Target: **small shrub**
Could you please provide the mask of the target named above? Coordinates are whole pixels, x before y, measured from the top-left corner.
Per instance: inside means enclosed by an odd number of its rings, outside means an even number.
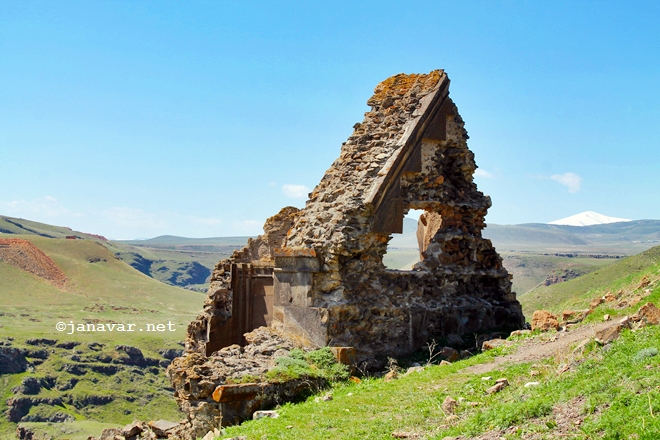
[[[292,380],[306,377],[313,378],[324,378],[332,381],[347,380],[350,375],[349,368],[345,365],[341,364],[336,361],[332,352],[328,347],[306,353],[299,349],[295,349],[290,352],[288,356],[279,357],[276,361],[278,365],[266,373],[266,378],[274,382]]]
[[[634,357],[634,361],[638,362],[650,357],[656,356],[658,353],[658,349],[653,347],[644,349],[638,351]]]

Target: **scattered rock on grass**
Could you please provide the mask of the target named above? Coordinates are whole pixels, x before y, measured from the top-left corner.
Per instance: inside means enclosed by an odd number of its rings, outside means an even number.
[[[261,410],[253,413],[253,420],[257,420],[263,418],[278,418],[280,414],[276,412],[278,411],[272,410]]]
[[[484,351],[490,350],[501,346],[505,346],[510,345],[510,342],[500,338],[498,338],[489,340],[483,342],[481,349]]]
[[[630,319],[634,322],[639,322],[641,326],[646,325],[656,325],[660,324],[660,309],[652,303],[648,302],[640,308],[636,314],[632,315]]]
[[[450,414],[454,414],[458,406],[458,402],[450,396],[447,396],[441,405],[444,412],[449,415]]]
[[[496,381],[496,384],[486,390],[487,394],[493,394],[499,392],[505,388],[509,385],[508,380],[505,378],[501,378]]]
[[[545,310],[536,310],[533,315],[531,324],[532,328],[532,331],[537,330],[543,331],[556,330],[560,327],[556,316],[549,312]]]
[[[630,328],[630,320],[626,317],[617,322],[612,324],[607,327],[596,332],[595,339],[599,344],[604,345],[608,344],[615,340],[619,338],[621,331],[625,328]]]

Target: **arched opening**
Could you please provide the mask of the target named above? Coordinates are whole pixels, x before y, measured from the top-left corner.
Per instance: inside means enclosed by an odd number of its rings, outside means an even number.
[[[387,251],[383,257],[383,263],[387,269],[402,270],[411,270],[414,264],[420,261],[420,251],[417,237],[418,223],[420,217],[425,211],[422,209],[412,209],[404,216],[403,223],[402,233],[395,233],[391,234],[387,247]]]

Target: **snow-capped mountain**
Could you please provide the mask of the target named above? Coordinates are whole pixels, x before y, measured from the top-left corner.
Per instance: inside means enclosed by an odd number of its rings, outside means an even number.
[[[591,211],[587,211],[572,216],[550,222],[548,224],[558,225],[581,226],[587,226],[632,221],[628,219],[612,217],[604,215]]]

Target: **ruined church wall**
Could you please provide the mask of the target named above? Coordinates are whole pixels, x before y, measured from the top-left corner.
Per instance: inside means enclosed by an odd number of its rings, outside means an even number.
[[[480,235],[491,200],[476,189],[472,177],[476,167],[473,154],[467,147],[467,132],[455,106],[447,96],[440,113],[412,147],[420,157],[420,165],[393,177],[399,181],[400,190],[394,193],[405,209],[423,209],[440,216],[442,225],[423,252],[424,258],[412,271],[389,271],[381,264],[391,234],[374,229],[374,207],[367,199],[391,174],[393,156],[404,146],[401,141],[419,119],[417,112],[432,93],[438,93],[439,86],[446,77],[441,71],[437,77],[433,75],[378,87],[370,102],[373,110],[365,114],[365,121],[355,125],[355,132],[342,147],[340,158],[333,164],[313,193],[286,240],[285,248],[312,248],[322,261],[322,269],[315,273],[309,294],[311,307],[324,317],[324,327],[319,329],[328,345],[351,345],[358,348],[358,358],[369,359],[380,356],[409,354],[431,338],[441,338],[453,334],[468,334],[498,327],[519,327],[524,321],[520,307],[512,292],[510,279],[491,243]]]

